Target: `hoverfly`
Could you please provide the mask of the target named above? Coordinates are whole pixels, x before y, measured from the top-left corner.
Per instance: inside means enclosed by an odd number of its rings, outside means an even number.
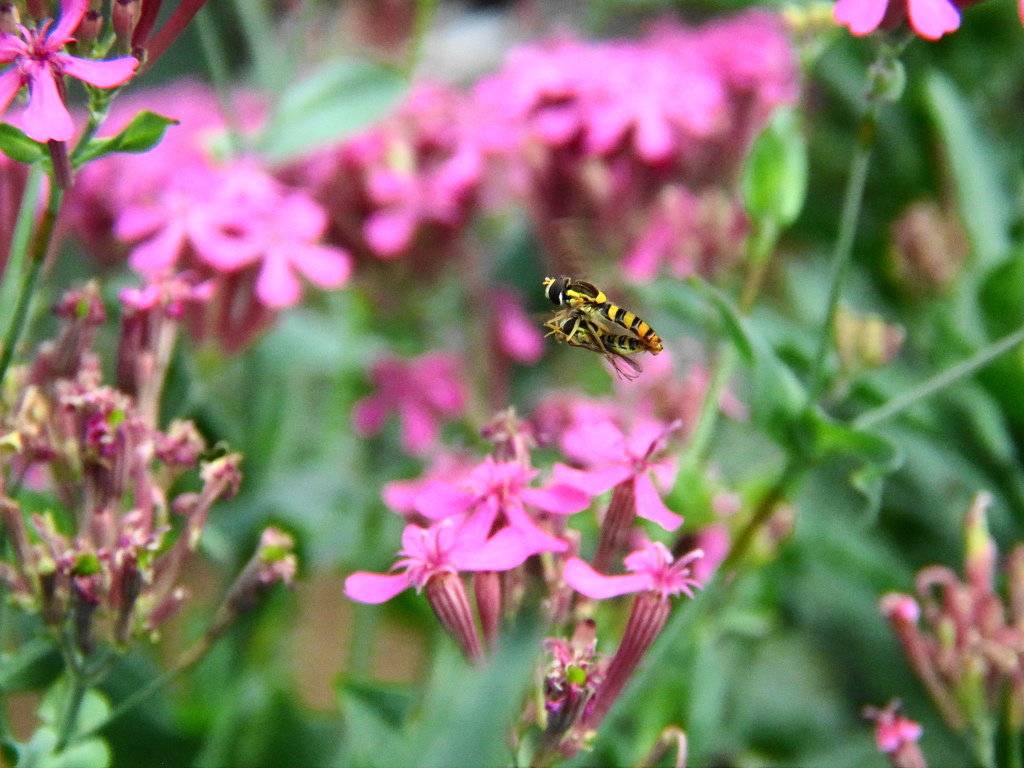
[[[589,282],[576,281],[569,277],[563,276],[558,278],[546,277],[543,282],[546,297],[555,305],[569,310],[590,320],[590,326],[600,328],[605,337],[621,337],[617,332],[624,330],[635,335],[646,351],[657,354],[663,350],[662,342],[656,333],[647,322],[635,314],[616,305],[608,300],[604,292]]]
[[[606,333],[602,328],[594,323],[585,315],[573,309],[561,309],[544,324],[557,339],[570,345],[595,351],[603,356],[620,376],[628,380],[635,379],[642,371],[640,364],[629,356],[648,349],[638,337]]]

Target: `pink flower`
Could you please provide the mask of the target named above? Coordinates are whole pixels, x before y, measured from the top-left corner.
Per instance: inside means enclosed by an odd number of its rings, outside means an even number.
[[[520,536],[508,528],[481,542],[458,518],[453,517],[441,521],[427,528],[409,524],[403,531],[400,558],[390,570],[402,572],[393,574],[353,573],[345,580],[345,593],[349,598],[360,602],[377,604],[389,600],[409,587],[421,591],[434,576],[445,573],[456,574],[461,571],[504,571],[520,565],[531,553]]]
[[[906,11],[910,24],[919,35],[930,40],[938,40],[942,35],[956,30],[960,23],[960,15],[955,4],[949,0],[906,0]],[[897,8],[890,9],[890,0],[838,0],[833,10],[833,14],[837,23],[847,26],[853,35],[862,36],[868,34],[878,28],[887,18],[887,13]]]
[[[543,337],[536,322],[530,319],[513,291],[502,287],[494,290],[491,297],[491,305],[499,348],[506,356],[515,361],[527,365],[536,363],[543,354],[544,346]]]
[[[690,564],[704,556],[702,550],[695,550],[674,561],[667,547],[659,542],[646,541],[641,548],[629,554],[624,561],[627,570],[632,571],[631,575],[607,576],[597,572],[581,559],[573,557],[566,562],[563,576],[566,582],[577,591],[593,599],[603,599],[638,592],[653,592],[659,594],[662,601],[667,601],[669,596],[683,593],[692,598],[694,588],[701,588],[701,583],[691,575]]]
[[[380,432],[390,412],[397,412],[401,421],[402,441],[407,451],[413,454],[423,453],[436,443],[441,423],[461,415],[466,407],[466,389],[461,377],[460,362],[455,355],[439,352],[428,352],[416,358],[406,360],[395,357],[379,361],[371,369],[370,378],[378,387],[377,392],[358,401],[353,407],[352,420],[356,431],[365,436]]]
[[[670,458],[656,458],[664,449],[669,436],[681,425],[678,421],[668,425],[654,421],[642,421],[627,437],[612,421],[580,422],[563,434],[561,444],[566,455],[593,468],[588,470],[579,470],[563,465],[555,465],[555,478],[597,495],[627,481],[632,484],[636,514],[657,524],[670,531],[679,527],[684,519],[666,507],[652,479],[652,474],[664,488],[670,485],[676,473],[676,464]]]
[[[258,264],[254,292],[261,303],[272,310],[294,305],[301,297],[302,289],[296,272],[323,289],[339,288],[348,280],[352,262],[345,250],[316,244],[326,231],[328,220],[323,209],[303,193],[289,191],[250,162],[243,161],[215,171],[197,166],[183,168],[156,203],[126,207],[119,216],[116,231],[120,239],[144,241],[131,253],[130,266],[150,277],[169,271],[185,256],[193,253],[204,268],[230,274]]]
[[[590,496],[577,488],[558,482],[542,488],[529,488],[528,484],[538,473],[515,461],[498,462],[489,456],[457,485],[439,481],[428,483],[415,502],[417,511],[432,520],[470,513],[466,524],[467,536],[475,536],[477,541],[483,542],[495,528],[515,530],[526,542],[532,553],[547,551],[565,551],[568,544],[541,529],[526,510],[527,505],[552,513],[564,515],[581,511],[589,505]]]
[[[901,711],[901,703],[897,700],[893,700],[884,708],[865,707],[863,711],[864,717],[874,722],[876,742],[880,752],[888,755],[891,764],[899,768],[926,768],[926,761],[917,744],[922,735],[923,730],[920,724],[905,717]]]
[[[11,34],[0,35],[0,64],[13,64],[0,75],[0,112],[5,111],[22,86],[29,86],[29,98],[23,117],[24,132],[35,141],[67,141],[74,134],[74,123],[65,105],[60,80],[66,74],[99,88],[111,88],[127,82],[134,73],[139,61],[130,56],[104,61],[82,59],[62,52],[65,45],[74,40],[72,35],[88,9],[88,0],[62,0],[60,17],[56,24],[50,19],[41,21],[35,30],[20,26],[21,37]]]

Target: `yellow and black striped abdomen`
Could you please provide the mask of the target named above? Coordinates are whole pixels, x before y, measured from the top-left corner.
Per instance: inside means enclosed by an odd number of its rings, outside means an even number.
[[[645,347],[654,354],[659,353],[663,348],[661,340],[648,323],[635,314],[607,301],[602,305],[595,308],[598,313],[614,324],[633,332],[643,342]]]

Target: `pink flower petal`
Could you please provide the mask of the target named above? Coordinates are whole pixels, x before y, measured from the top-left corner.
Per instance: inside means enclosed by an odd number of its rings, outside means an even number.
[[[151,238],[133,249],[129,257],[129,266],[136,271],[146,275],[155,275],[169,270],[177,263],[185,243],[185,237],[183,229],[175,223],[170,223]]]
[[[859,36],[865,35],[875,30],[881,22],[887,9],[889,0],[838,0],[833,9],[833,16],[837,23],[847,26],[852,34]]]
[[[356,572],[345,579],[344,593],[351,599],[360,602],[372,604],[383,603],[399,594],[410,586],[410,578],[405,574],[377,574],[365,572]]]
[[[13,34],[0,34],[0,64],[4,64],[9,63],[19,56],[25,55],[27,49],[27,45],[21,38],[14,35]],[[20,73],[14,72],[20,76]]]
[[[44,142],[51,140],[66,141],[72,137],[74,132],[74,123],[57,89],[53,73],[47,65],[33,61],[29,66],[29,102],[23,114],[23,124],[25,133],[34,140]]]
[[[370,215],[364,226],[364,235],[370,247],[382,258],[395,258],[408,248],[412,240],[416,226],[416,219],[412,212],[402,209],[393,211],[386,210],[378,211]]]
[[[444,482],[435,480],[426,482],[416,498],[414,504],[415,510],[429,519],[439,520],[468,511],[475,501],[474,495],[466,491],[454,487]]]
[[[636,476],[634,482],[634,489],[636,512],[638,516],[656,523],[668,531],[674,531],[682,524],[683,518],[666,507],[662,501],[649,475],[645,472]]]
[[[84,16],[90,0],[61,0],[61,12],[57,23],[49,32],[46,37],[47,48],[52,52],[59,51],[72,37],[76,29]]]
[[[134,74],[139,62],[133,56],[129,56],[101,61],[84,59],[67,55],[60,55],[59,60],[60,68],[64,73],[95,86],[99,88],[111,88],[127,82]]]
[[[17,67],[12,67],[0,74],[0,113],[5,111],[19,91],[23,84],[21,74]]]
[[[604,599],[636,592],[650,588],[650,577],[645,574],[635,574],[615,576],[607,576],[600,574],[579,558],[572,557],[565,564],[563,575],[565,582],[578,592],[593,599]]]
[[[433,414],[423,407],[421,403],[407,401],[401,407],[400,413],[401,425],[401,439],[406,451],[414,455],[419,455],[427,451],[438,441],[439,425]]]
[[[956,30],[960,24],[960,15],[956,8],[947,0],[908,0],[908,13],[910,24],[919,35],[930,40],[937,40],[944,34]]]
[[[167,212],[159,208],[139,205],[135,206],[130,205],[121,209],[117,216],[114,227],[114,234],[117,239],[127,242],[132,242],[141,240],[151,236],[167,225],[168,219]]]
[[[507,571],[520,565],[534,553],[521,533],[517,529],[505,528],[488,539],[482,546],[466,548],[453,557],[453,562],[460,570],[477,571]]]
[[[601,470],[580,470],[557,463],[553,467],[553,475],[559,482],[575,487],[592,496],[596,496],[607,491],[629,478],[632,474],[631,468],[624,464]]]
[[[324,289],[336,289],[344,285],[350,276],[352,267],[351,258],[347,251],[334,247],[309,245],[294,248],[290,256],[291,264],[317,286]]]
[[[351,419],[353,427],[357,433],[364,437],[378,433],[383,427],[389,413],[390,409],[384,399],[378,396],[372,395],[361,399],[354,404],[351,413]]]
[[[256,295],[265,306],[275,309],[279,309],[293,305],[298,302],[301,297],[302,291],[301,285],[293,273],[287,259],[284,254],[268,253],[264,259],[255,286]]]
[[[675,143],[673,133],[670,126],[660,113],[645,115],[635,128],[634,143],[641,158],[650,163],[657,163],[667,160],[673,151]]]
[[[577,487],[567,484],[556,484],[544,488],[536,489],[525,489],[520,492],[520,496],[524,502],[548,512],[559,514],[574,514],[587,508],[590,504],[590,496],[585,492]]]

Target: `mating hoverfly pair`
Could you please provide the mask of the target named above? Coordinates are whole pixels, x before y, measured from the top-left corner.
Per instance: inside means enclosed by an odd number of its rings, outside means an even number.
[[[545,325],[557,339],[573,346],[589,349],[603,355],[619,375],[627,379],[635,379],[643,368],[631,356],[644,351],[659,354],[663,348],[661,341],[650,325],[638,316],[608,301],[604,292],[592,284],[563,276],[558,278],[547,277],[543,282],[546,297],[559,308]]]

